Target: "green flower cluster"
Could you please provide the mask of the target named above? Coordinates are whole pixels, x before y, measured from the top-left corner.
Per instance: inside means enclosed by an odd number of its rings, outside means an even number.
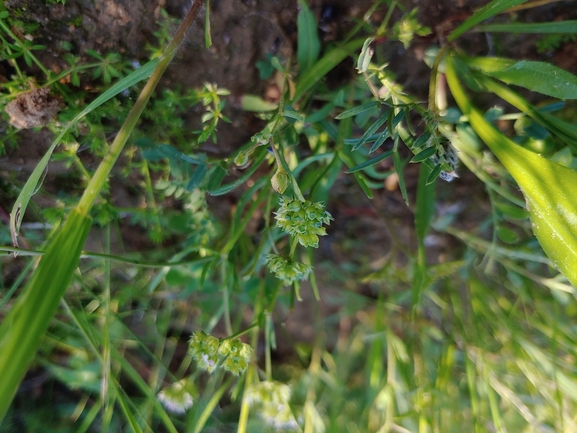
[[[291,285],[293,282],[298,281],[306,280],[312,271],[312,267],[306,264],[299,262],[293,262],[275,254],[268,254],[265,260],[270,272],[274,273],[277,278],[282,280],[285,285]]]
[[[189,355],[196,360],[199,368],[212,372],[217,366],[219,360],[218,355],[218,351],[220,344],[219,339],[201,331],[193,333],[189,342]]]
[[[265,422],[276,430],[294,429],[298,428],[297,422],[290,408],[291,391],[288,385],[273,381],[265,381],[249,386],[245,392],[245,397],[250,407],[256,410],[259,415]]]
[[[317,249],[319,240],[318,236],[322,236],[326,235],[326,230],[322,225],[328,225],[333,218],[330,213],[324,210],[324,206],[320,203],[313,203],[309,201],[301,201],[295,198],[291,198],[284,196],[280,198],[280,209],[274,214],[277,221],[277,227],[281,228],[295,238],[302,246],[307,247],[311,246]]]
[[[251,359],[252,349],[249,345],[243,343],[239,340],[234,339],[234,340],[223,340],[218,350],[218,354],[224,358],[222,364],[223,368],[233,374],[238,376],[246,370]]]
[[[239,340],[222,340],[207,334],[201,331],[192,334],[189,344],[189,355],[196,361],[199,368],[206,370],[210,373],[216,369],[214,368],[222,367],[226,370],[238,376],[245,371],[251,359],[252,349],[249,345],[243,343]]]

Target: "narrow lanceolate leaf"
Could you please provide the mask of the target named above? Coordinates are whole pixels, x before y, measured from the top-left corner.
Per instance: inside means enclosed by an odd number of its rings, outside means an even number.
[[[452,41],[476,25],[487,19],[500,13],[508,9],[526,2],[528,0],[494,0],[477,11],[449,35],[448,41]]]
[[[539,93],[563,100],[570,99],[577,99],[577,77],[574,75],[560,68],[550,64],[542,62],[526,61],[517,61],[509,59],[495,58],[471,58],[466,60],[467,65],[482,71],[486,74],[509,84],[520,86]]]
[[[355,116],[362,113],[372,110],[378,107],[378,102],[370,102],[369,103],[363,104],[342,112],[342,113],[335,117],[336,119],[340,120]]]
[[[380,155],[362,163],[354,167],[349,169],[346,173],[351,174],[365,169],[373,166],[384,160],[389,157],[393,154],[393,150],[392,149],[388,151],[387,151]]]
[[[82,214],[75,208],[71,212],[64,226],[57,235],[40,261],[34,275],[0,326],[0,370],[3,376],[0,382],[0,420],[3,418],[30,363],[50,322],[58,307],[60,300],[71,280],[80,258],[81,251],[91,226],[91,218]]]
[[[533,230],[543,249],[556,266],[576,288],[577,286],[577,201],[573,190],[577,184],[577,172],[553,162],[519,146],[505,136],[486,120],[482,113],[472,106],[456,74],[453,59],[449,57],[446,59],[448,84],[455,99],[464,114],[468,115],[470,123],[478,135],[488,146],[518,183],[525,197],[533,226]]]
[[[357,150],[359,148],[369,140],[377,131],[387,120],[390,111],[384,111],[381,115],[365,132],[356,144],[354,145],[353,150]]]
[[[302,72],[306,71],[317,61],[320,50],[320,42],[317,30],[317,24],[314,16],[307,4],[305,0],[299,0],[300,11],[297,20],[298,36],[297,59]]]
[[[428,159],[432,156],[437,153],[437,150],[435,146],[434,146],[427,148],[418,153],[412,158],[410,162],[412,163],[421,162]]]
[[[577,33],[577,20],[570,20],[568,21],[561,21],[538,23],[516,23],[494,24],[490,24],[476,27],[473,31],[480,32],[497,32],[520,33],[554,34],[566,34]]]

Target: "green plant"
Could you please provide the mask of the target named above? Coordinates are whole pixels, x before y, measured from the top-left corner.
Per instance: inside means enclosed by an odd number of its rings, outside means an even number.
[[[57,136],[15,201],[10,230],[15,243],[20,229],[28,233],[23,218],[51,157],[65,162],[84,193],[78,202],[72,191],[54,198],[55,206],[41,212],[51,226],[45,247],[0,247],[28,261],[22,273],[2,293],[6,315],[0,328],[0,368],[8,377],[0,389],[0,409],[5,413],[30,360],[72,391],[57,406],[60,419],[45,422],[56,429],[119,431],[199,431],[205,430],[337,432],[442,431],[575,431],[575,296],[574,201],[570,193],[574,180],[576,127],[552,114],[560,104],[532,105],[512,89],[515,84],[557,99],[577,97],[577,78],[546,63],[470,57],[459,48],[458,38],[486,19],[524,3],[520,0],[493,1],[455,29],[432,55],[429,100],[424,104],[401,87],[378,48],[387,41],[408,46],[414,36],[427,34],[414,11],[406,11],[394,1],[376,1],[344,39],[322,48],[315,17],[305,1],[299,1],[298,46],[294,60],[270,56],[258,65],[264,76],[279,76],[281,100],[270,103],[252,95],[242,95],[242,106],[257,112],[265,125],[247,144],[226,156],[203,151],[202,143],[217,142],[219,124],[228,121],[224,99],[229,92],[209,82],[199,89],[166,88],[153,95],[153,87],[178,46],[180,37],[203,2],[198,1],[164,53],[151,48],[153,60],[131,73],[121,55],[92,53],[95,63],[68,55],[69,69],[56,77],[47,71],[44,83],[58,91],[57,81],[67,76],[81,96],[83,79],[102,84],[102,94],[85,107],[61,88],[68,107],[51,127]],[[476,176],[487,193],[471,224],[459,221],[459,207],[444,204],[459,174],[474,188]],[[128,219],[132,237],[141,226],[156,248],[122,255],[111,251],[115,233]],[[340,238],[327,236],[347,219],[344,194],[366,202],[378,225],[365,221]],[[118,205],[109,183],[111,168],[123,153],[114,176],[131,178],[141,202],[132,208]],[[347,57],[355,58],[358,77],[334,88],[329,73]],[[478,110],[471,95],[492,92],[519,111]],[[13,65],[39,63],[32,51],[5,31],[3,52],[23,50]],[[384,187],[395,189],[409,211],[399,216],[381,204]],[[549,31],[551,26],[513,23],[479,26],[485,31]],[[114,98],[151,75],[133,110]],[[28,90],[30,76],[18,67],[4,102]],[[179,115],[192,105],[201,107],[200,128],[185,131]],[[93,173],[78,154],[80,147],[105,159]],[[82,251],[92,222],[103,252]],[[278,322],[308,307],[295,330]],[[222,196],[230,193],[232,204],[220,208],[220,221],[211,212]],[[434,256],[439,237],[460,242]],[[156,36],[167,44],[171,22],[167,19]],[[105,137],[125,116],[126,120],[110,146]],[[373,27],[371,14],[386,5],[385,18]],[[288,344],[292,357],[273,359],[273,352]],[[513,122],[509,137],[492,123]],[[40,256],[40,262],[22,291],[18,289]],[[459,108],[447,106],[446,90],[450,90]],[[7,429],[14,428],[12,408],[3,422]],[[291,343],[302,335],[313,335],[308,343]],[[29,417],[27,431],[37,429],[35,417]],[[139,117],[146,120],[128,139]],[[209,25],[204,40],[210,45]]]
[[[0,368],[8,374],[11,379],[4,381],[0,394],[0,417],[4,416],[23,376],[57,307],[64,292],[69,285],[76,267],[91,224],[89,212],[108,177],[126,142],[159,80],[184,37],[186,31],[196,16],[202,4],[199,0],[192,8],[162,57],[154,63],[155,68],[148,83],[133,107],[104,160],[92,177],[79,203],[70,213],[62,228],[51,242],[45,254],[25,290],[0,327],[0,346],[2,354],[0,358]],[[25,211],[29,196],[16,206],[19,212]],[[37,180],[33,178],[26,194],[30,194],[36,186]],[[11,229],[17,232],[20,221],[11,221]],[[58,142],[58,137],[52,146],[53,149]],[[144,75],[139,70],[138,79]],[[102,100],[109,96],[104,93]],[[12,218],[19,218],[15,213]]]

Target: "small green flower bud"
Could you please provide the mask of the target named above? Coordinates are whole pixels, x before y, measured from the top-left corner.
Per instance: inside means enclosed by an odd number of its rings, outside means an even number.
[[[274,175],[271,179],[271,184],[273,189],[278,193],[283,194],[290,182],[290,178],[288,174],[287,174],[285,170],[279,167]]]
[[[269,254],[266,258],[265,262],[269,268],[270,272],[275,274],[276,278],[281,279],[284,285],[291,285],[293,282],[298,281],[306,280],[312,271],[312,267],[303,263],[289,261],[278,255],[274,254]]]

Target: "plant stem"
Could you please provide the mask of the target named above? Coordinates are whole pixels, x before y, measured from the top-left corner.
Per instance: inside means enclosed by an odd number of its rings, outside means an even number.
[[[78,209],[81,214],[88,215],[96,199],[109,176],[111,170],[122,151],[126,142],[139,119],[146,105],[164,72],[168,66],[183,40],[188,29],[194,20],[205,0],[196,0],[178,29],[173,38],[165,50],[158,64],[127,117],[110,148],[108,153],[98,167],[78,204]]]

